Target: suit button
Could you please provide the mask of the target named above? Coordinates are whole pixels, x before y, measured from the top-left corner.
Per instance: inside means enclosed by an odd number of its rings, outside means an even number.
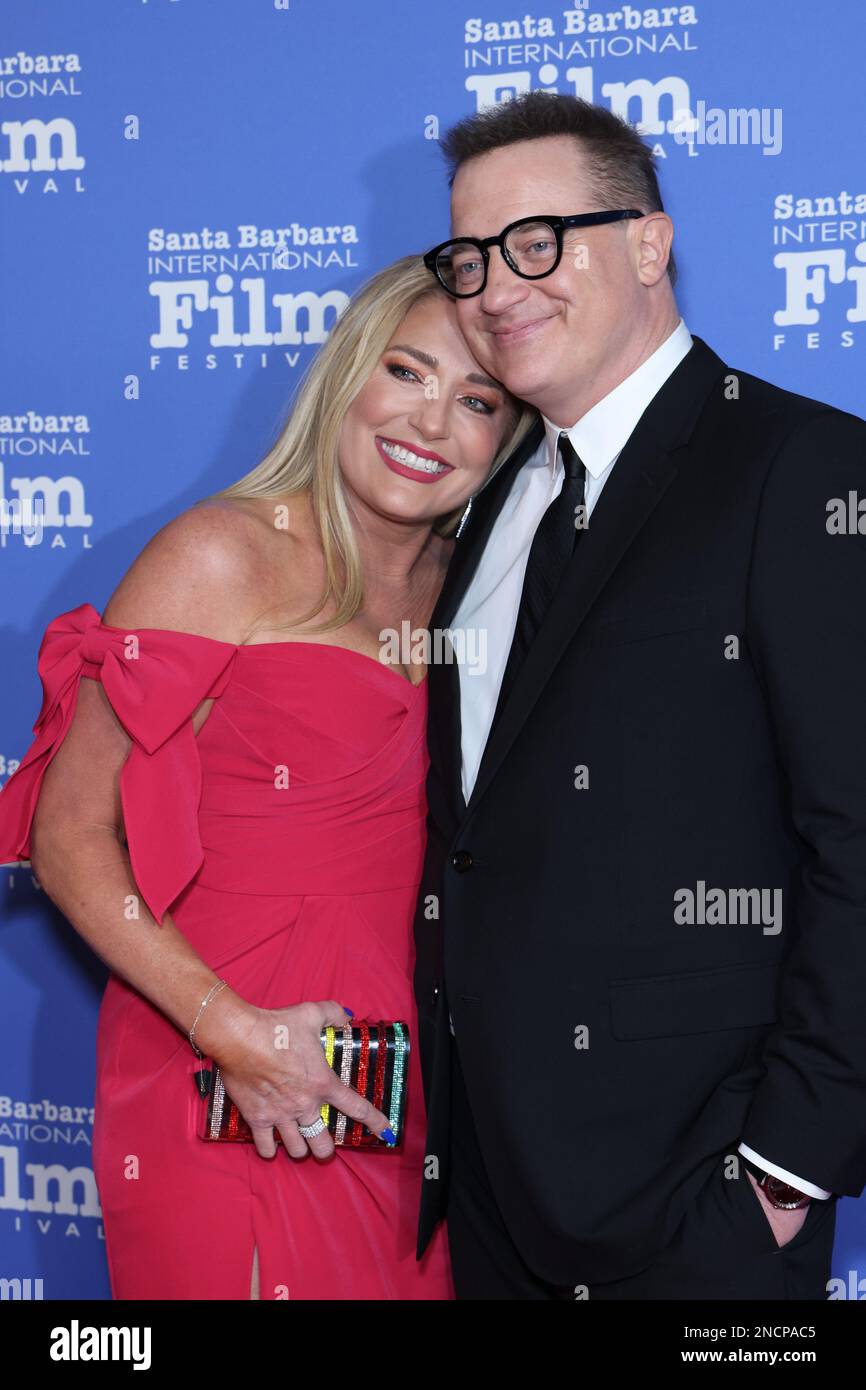
[[[452,857],[452,865],[457,872],[462,873],[467,871],[471,866],[473,862],[471,854],[465,850],[458,850]]]

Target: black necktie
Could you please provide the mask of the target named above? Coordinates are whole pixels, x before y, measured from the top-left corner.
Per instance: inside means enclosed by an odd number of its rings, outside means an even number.
[[[504,674],[493,722],[494,726],[506,701],[515,677],[531,645],[571,558],[578,539],[586,525],[585,515],[576,513],[584,505],[585,467],[564,431],[559,437],[558,448],[564,464],[565,476],[561,490],[548,507],[537,528],[529,553],[514,636]]]

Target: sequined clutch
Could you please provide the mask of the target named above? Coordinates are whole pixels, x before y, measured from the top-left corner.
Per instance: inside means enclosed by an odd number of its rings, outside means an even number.
[[[389,1117],[389,1126],[396,1138],[396,1145],[388,1144],[365,1126],[329,1104],[323,1104],[320,1113],[336,1145],[364,1149],[388,1150],[400,1147],[402,1141],[410,1043],[408,1027],[404,1022],[362,1021],[336,1028],[330,1026],[322,1030],[321,1041],[329,1065],[343,1083],[352,1087]],[[252,1132],[235,1104],[226,1092],[219,1067],[214,1065],[195,1074],[196,1085],[207,1103],[203,1106],[199,1137],[204,1140],[243,1143],[253,1143]],[[276,1128],[273,1136],[278,1144],[283,1143]]]

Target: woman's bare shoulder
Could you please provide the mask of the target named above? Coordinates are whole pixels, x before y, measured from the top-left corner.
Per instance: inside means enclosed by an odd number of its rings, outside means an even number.
[[[260,515],[232,499],[217,498],[200,501],[165,524],[144,546],[109,599],[102,616],[105,624],[131,628],[160,628],[185,632],[240,644],[260,611],[262,590],[272,561],[271,540],[265,533]]]

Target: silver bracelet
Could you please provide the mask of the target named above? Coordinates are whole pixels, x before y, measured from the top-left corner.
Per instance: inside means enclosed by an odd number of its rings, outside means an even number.
[[[201,1003],[192,1026],[189,1031],[189,1040],[193,1049],[200,1060],[203,1060],[203,1055],[196,1045],[194,1037],[196,1027],[202,1012],[212,999],[228,982],[221,978],[220,981],[211,988]]]

